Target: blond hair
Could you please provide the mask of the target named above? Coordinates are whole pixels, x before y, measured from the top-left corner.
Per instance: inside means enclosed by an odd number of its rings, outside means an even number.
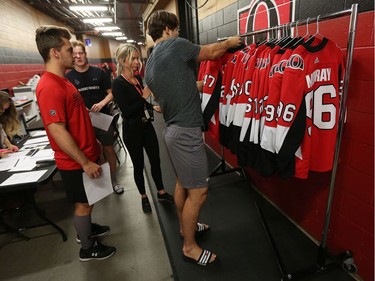
[[[83,52],[86,53],[86,51],[85,44],[81,41],[75,40],[71,42],[73,48],[78,46],[82,48]]]
[[[12,99],[9,96],[9,94],[3,91],[0,91],[0,105],[1,109],[3,109],[4,104],[9,103],[9,108],[2,111],[4,112],[0,115],[0,124],[2,125],[3,129],[7,135],[7,136],[12,137],[18,134],[19,134],[20,128],[20,122],[18,118],[18,114],[15,106]]]
[[[131,59],[134,53],[134,52],[138,52],[140,55],[140,50],[139,52],[138,48],[131,44],[121,44],[117,49],[115,53],[116,61],[116,74],[119,75],[123,72],[123,66],[125,61]],[[140,60],[140,69],[142,68],[142,64]]]

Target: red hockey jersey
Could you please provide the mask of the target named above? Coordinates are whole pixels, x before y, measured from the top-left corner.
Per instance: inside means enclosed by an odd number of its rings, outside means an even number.
[[[320,44],[314,47],[302,45],[295,50],[289,59],[284,72],[280,97],[279,114],[276,131],[276,142],[277,162],[280,174],[286,176],[294,176],[300,178],[308,178],[308,170],[320,172],[332,170],[336,139],[341,90],[344,72],[344,61],[342,52],[334,42],[324,38]]]

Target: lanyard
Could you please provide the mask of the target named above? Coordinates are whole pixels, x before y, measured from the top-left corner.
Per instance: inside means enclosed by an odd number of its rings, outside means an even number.
[[[138,80],[138,79],[135,78],[135,80],[138,82],[135,84],[133,84],[125,75],[121,74],[122,77],[132,85],[133,85],[140,95],[143,96],[142,89],[142,88]]]

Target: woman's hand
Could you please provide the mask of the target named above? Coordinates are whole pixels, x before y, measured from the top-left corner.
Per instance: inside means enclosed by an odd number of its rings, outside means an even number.
[[[16,146],[12,144],[7,148],[10,148],[8,149],[12,151],[10,152],[15,152],[19,151],[19,147]]]
[[[157,105],[153,105],[153,109],[157,112],[161,113],[162,112],[161,107]]]
[[[6,157],[10,154],[10,150],[9,152],[0,152],[0,158],[2,158]]]

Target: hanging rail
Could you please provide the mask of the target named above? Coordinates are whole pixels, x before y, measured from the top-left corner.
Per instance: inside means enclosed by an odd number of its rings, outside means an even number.
[[[276,246],[275,242],[270,234],[266,221],[265,221],[261,211],[259,210],[261,216],[262,222],[265,226],[266,232],[271,246],[275,253],[279,268],[282,275],[282,280],[296,280],[325,270],[331,267],[333,263],[329,264],[326,264],[327,257],[329,256],[326,246],[327,237],[331,214],[331,209],[334,193],[335,184],[338,165],[339,155],[345,117],[346,103],[348,92],[353,53],[358,13],[358,4],[353,4],[350,9],[343,10],[338,12],[297,21],[264,29],[253,31],[239,35],[241,38],[264,33],[271,31],[283,29],[286,27],[290,28],[316,21],[319,22],[340,17],[347,15],[350,15],[349,31],[348,37],[346,57],[346,65],[342,95],[340,103],[339,113],[338,128],[335,147],[334,159],[327,203],[324,227],[321,242],[319,246],[319,251],[317,259],[317,264],[293,273],[287,273]],[[331,256],[336,263],[340,262],[347,267],[348,271],[352,272],[356,272],[356,267],[353,262],[352,255],[349,251],[347,251],[336,258]],[[218,41],[224,41],[229,37],[218,38]]]
[[[318,16],[316,17],[310,17],[304,20],[300,20],[292,22],[287,23],[288,27],[290,28],[295,27],[313,22],[319,20],[319,22],[326,20],[337,18],[346,15],[353,14],[354,10],[355,10],[357,15],[358,4],[353,4],[351,8],[337,12],[325,15]],[[280,24],[282,25],[279,25],[263,29],[252,31],[247,33],[239,34],[240,37],[246,37],[259,34],[266,33],[273,30],[278,30],[282,29],[286,27],[285,24]],[[217,41],[223,41],[229,38],[230,37],[222,37],[217,39]]]

